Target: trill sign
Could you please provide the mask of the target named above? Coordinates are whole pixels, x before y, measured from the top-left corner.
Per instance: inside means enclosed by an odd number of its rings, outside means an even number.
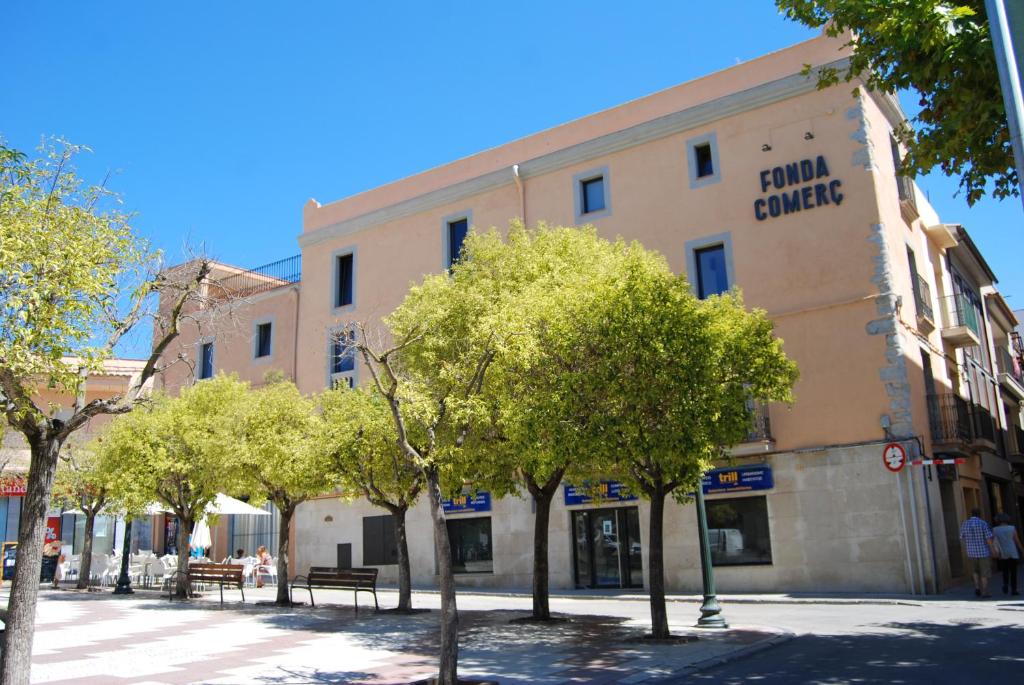
[[[813,159],[804,159],[762,170],[759,175],[761,192],[767,196],[756,199],[753,205],[755,218],[759,221],[809,210],[826,205],[839,206],[845,197],[841,191],[842,181],[831,177],[825,157],[820,155]]]

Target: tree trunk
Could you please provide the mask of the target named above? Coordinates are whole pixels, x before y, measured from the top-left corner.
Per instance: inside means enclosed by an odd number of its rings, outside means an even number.
[[[442,497],[439,482],[439,475],[435,467],[427,471],[426,476],[434,534],[435,549],[439,568],[439,581],[441,597],[441,643],[440,647],[438,685],[457,685],[458,645],[458,616],[452,566],[451,550],[445,516],[442,506]]]
[[[15,571],[11,587],[7,613],[1,682],[5,685],[28,685],[30,677],[31,657],[38,590],[40,582],[42,556],[46,525],[46,515],[49,504],[62,441],[58,438],[43,435],[30,437],[31,459],[26,494],[24,498],[21,525],[19,532]]]
[[[189,585],[187,574],[191,549],[190,548],[189,540],[194,522],[189,518],[183,518],[179,516],[179,523],[177,539],[178,554],[177,567],[176,596],[183,599],[188,597],[189,591]]]
[[[96,513],[86,513],[86,519],[82,550],[79,568],[79,576],[76,583],[76,589],[86,589],[90,586],[91,567],[93,543],[93,536]]]
[[[651,492],[646,493],[650,496],[649,549],[649,590],[652,626],[652,637],[656,639],[667,639],[670,635],[668,623],[665,596],[664,562],[663,551],[663,529],[664,507],[666,493],[660,487]]]
[[[292,606],[288,588],[288,566],[289,562],[288,553],[290,542],[290,523],[295,510],[295,504],[290,504],[279,508],[280,513],[277,570],[277,591],[276,604],[282,606]]]
[[[411,597],[411,573],[407,539],[406,520],[407,507],[395,507],[391,512],[394,521],[399,579],[399,592],[398,611],[408,612],[412,610]]]
[[[554,490],[541,489],[533,496],[536,507],[535,519],[534,542],[532,602],[532,618],[540,620],[550,620],[549,591],[549,576],[548,533],[551,503],[554,495]]]

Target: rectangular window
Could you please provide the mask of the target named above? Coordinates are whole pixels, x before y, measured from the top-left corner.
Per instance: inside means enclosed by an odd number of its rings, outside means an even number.
[[[697,144],[694,148],[694,159],[697,178],[702,178],[709,177],[714,175],[714,167],[712,151],[710,143]]]
[[[718,245],[695,250],[695,260],[697,275],[697,295],[701,299],[728,291],[729,287],[724,245]]]
[[[330,356],[330,382],[332,388],[342,383],[348,387],[354,387],[355,375],[355,360],[354,331],[335,331],[331,336],[329,352]]]
[[[335,307],[341,307],[353,304],[354,282],[354,255],[350,253],[336,257],[336,288]]]
[[[213,343],[209,342],[201,345],[200,354],[200,370],[199,379],[205,379],[212,378],[214,370],[213,363]]]
[[[593,178],[581,181],[581,189],[580,187],[583,214],[587,214],[604,210],[606,207],[605,199],[604,180],[603,176]]]
[[[397,564],[397,551],[394,518],[389,514],[380,516],[363,517],[363,566],[371,566]]]
[[[450,266],[458,261],[461,255],[462,247],[468,231],[469,223],[468,218],[461,218],[447,223],[448,239],[448,266]]]
[[[706,502],[709,542],[712,562],[714,566],[772,564],[772,559],[767,508],[767,498],[762,496],[710,500]]]
[[[254,355],[258,358],[267,357],[271,355],[272,322],[261,323],[257,327],[256,354]]]
[[[493,555],[490,516],[480,518],[470,518],[448,519],[447,524],[451,547],[453,568],[453,573],[493,573]]]

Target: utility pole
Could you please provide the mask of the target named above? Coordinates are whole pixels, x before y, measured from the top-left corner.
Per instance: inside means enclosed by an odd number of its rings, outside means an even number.
[[[1018,188],[1024,187],[1024,140],[1022,136],[1022,126],[1024,122],[1024,87],[1020,78],[1024,72],[1024,5],[1017,0],[1009,3],[1004,0],[986,0],[985,3],[1004,102],[1018,178]],[[1024,192],[1021,192],[1021,198],[1024,203]]]
[[[727,628],[728,624],[721,612],[721,608],[717,598],[712,561],[710,551],[705,504],[703,492],[703,482],[699,482],[696,489],[696,504],[698,520],[703,592],[703,602],[700,608],[701,615],[695,627],[708,628]]]

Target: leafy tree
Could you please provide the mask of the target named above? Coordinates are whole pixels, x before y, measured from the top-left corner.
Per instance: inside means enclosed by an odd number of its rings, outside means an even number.
[[[85,515],[85,522],[82,552],[78,578],[76,584],[77,589],[86,589],[90,582],[94,526],[96,517],[108,503],[110,475],[105,464],[90,446],[74,449],[66,449],[56,473],[53,494],[54,498],[70,502]]]
[[[461,489],[467,459],[466,442],[472,428],[487,422],[487,408],[481,396],[487,373],[495,358],[509,353],[516,346],[510,331],[517,325],[494,310],[496,283],[479,278],[469,279],[465,266],[472,262],[472,249],[448,274],[432,275],[410,290],[402,304],[386,320],[393,342],[387,347],[370,342],[362,325],[352,343],[368,367],[375,388],[390,409],[399,447],[421,473],[430,505],[441,596],[441,647],[438,682],[444,685],[457,683],[458,621],[450,542],[442,502],[446,493]]]
[[[773,337],[771,323],[761,311],[746,312],[738,292],[697,300],[684,277],[672,274],[663,258],[634,244],[623,251],[613,276],[593,285],[596,293],[588,310],[579,312],[578,325],[562,350],[577,361],[563,365],[561,409],[578,427],[578,446],[603,464],[603,472],[623,480],[629,488],[650,500],[649,579],[653,637],[669,637],[664,590],[663,520],[666,497],[683,502],[724,448],[743,440],[750,425],[749,400],[788,400],[797,375],[796,367],[783,353],[780,340]]]
[[[399,446],[390,408],[378,393],[340,387],[325,392],[320,398],[325,434],[320,442],[333,461],[337,474],[335,479],[345,497],[363,496],[372,504],[388,511],[394,521],[399,577],[399,593],[398,612],[412,611],[410,562],[407,541],[406,514],[422,492],[424,481],[422,472]],[[422,438],[412,441],[422,445]]]
[[[219,492],[236,492],[244,483],[240,477],[239,456],[245,453],[240,428],[244,424],[248,385],[233,377],[221,375],[187,388],[177,397],[158,396],[145,408],[114,420],[100,445],[105,457],[119,464],[109,489],[132,512],[143,511],[152,501],[160,502],[178,517],[178,576],[176,593],[180,598],[187,595],[188,585],[186,576],[189,554],[189,538],[195,523],[203,517]]]
[[[291,604],[288,591],[290,526],[296,508],[301,502],[330,490],[330,461],[313,439],[319,431],[320,424],[312,401],[301,394],[292,382],[280,379],[272,379],[265,387],[247,391],[238,426],[241,438],[234,468],[238,470],[242,488],[255,498],[271,500],[280,513],[278,567],[277,604],[287,606]]]
[[[61,449],[69,437],[96,415],[128,413],[137,405],[161,355],[177,335],[181,313],[196,296],[210,271],[209,262],[200,259],[172,280],[159,274],[159,257],[131,229],[129,216],[117,209],[116,197],[102,187],[83,184],[72,169],[73,156],[84,148],[66,144],[44,149],[41,159],[30,159],[0,142],[0,413],[9,426],[23,435],[30,449],[31,459],[5,633],[5,657],[0,677],[5,685],[27,684],[30,676],[30,661],[46,516]],[[89,372],[99,370],[123,337],[151,315],[154,319],[152,355],[125,395],[88,401],[79,390]],[[68,418],[54,418],[32,400],[39,385],[60,390],[77,399]],[[153,294],[164,293],[169,305],[157,312],[147,311]]]
[[[848,69],[825,68],[818,71],[818,86],[824,88],[846,80],[863,79],[868,88],[890,93],[907,90],[917,94],[921,109],[911,122],[895,133],[907,149],[900,172],[913,177],[938,167],[948,176],[958,175],[960,188],[970,205],[985,195],[988,181],[993,180],[992,196],[1002,198],[1019,194],[1011,140],[983,0],[915,0],[911,2],[892,2],[888,0],[776,0],[777,7],[789,18],[813,28],[824,27],[829,36],[849,36],[848,45],[854,48]]]
[[[532,231],[513,222],[506,242],[493,233],[474,238],[466,247],[472,257],[464,266],[466,280],[479,279],[502,284],[493,290],[502,297],[494,311],[517,322],[515,330],[516,354],[506,354],[492,368],[484,391],[492,419],[489,429],[471,437],[482,443],[467,468],[474,483],[500,496],[526,489],[535,504],[533,571],[533,619],[550,619],[548,548],[548,534],[551,504],[562,481],[568,476],[578,480],[594,474],[587,451],[580,446],[580,418],[565,413],[570,409],[563,400],[567,381],[586,368],[587,360],[573,349],[579,320],[596,305],[592,300],[602,292],[594,286],[614,275],[614,268],[627,247],[599,238],[593,228],[549,228],[542,224]]]

